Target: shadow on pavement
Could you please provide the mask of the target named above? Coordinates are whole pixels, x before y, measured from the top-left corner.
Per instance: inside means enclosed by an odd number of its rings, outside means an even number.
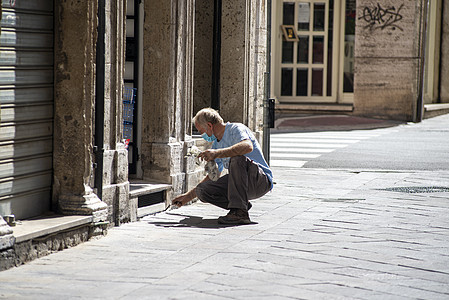
[[[162,221],[148,222],[148,224],[154,225],[160,227],[190,227],[210,229],[216,229],[230,227],[241,226],[245,225],[233,225],[219,224],[217,219],[203,219],[202,217],[177,214],[171,213],[167,213],[167,215],[173,215],[186,217],[178,222],[174,221]],[[252,222],[246,225],[253,225],[258,224],[257,222]]]

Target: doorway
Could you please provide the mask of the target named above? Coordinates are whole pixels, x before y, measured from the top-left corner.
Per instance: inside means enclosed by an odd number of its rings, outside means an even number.
[[[141,112],[142,92],[140,87],[142,86],[142,36],[141,34],[143,26],[143,5],[140,0],[127,1],[126,24],[126,43],[125,66],[124,85],[125,83],[124,104],[124,132],[123,136],[128,144],[128,149],[129,175],[133,178],[141,178],[142,175],[139,150],[141,145],[141,130],[140,126],[142,117]]]
[[[355,0],[340,1],[328,0],[291,0],[285,1],[281,0],[274,2],[273,13],[273,24],[276,24],[272,35],[273,55],[274,59],[272,68],[274,75],[273,85],[274,97],[280,103],[292,104],[313,103],[324,103],[345,104],[352,103],[354,64],[355,17]]]

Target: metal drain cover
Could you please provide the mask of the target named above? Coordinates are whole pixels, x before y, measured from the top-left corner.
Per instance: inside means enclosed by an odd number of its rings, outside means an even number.
[[[445,192],[449,192],[449,187],[433,186],[427,187],[419,186],[415,186],[413,187],[396,187],[381,189],[380,190],[397,192],[412,193],[432,193]]]

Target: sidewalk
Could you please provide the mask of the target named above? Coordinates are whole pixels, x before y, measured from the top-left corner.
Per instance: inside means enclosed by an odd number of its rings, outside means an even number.
[[[436,189],[431,187],[449,187],[449,171],[433,172],[382,172],[370,171],[273,168],[277,183],[272,192],[254,202],[250,214],[254,224],[234,227],[220,227],[215,220],[225,211],[200,203],[146,217],[137,222],[123,225],[110,231],[107,236],[0,273],[0,299],[11,299],[217,299],[449,299],[449,189]],[[419,187],[428,189],[406,189],[386,190],[400,187]]]
[[[303,131],[303,132],[310,131],[322,131],[345,130],[355,130],[370,129],[390,127],[396,126],[405,122],[390,120],[385,120],[361,117],[346,115],[304,115],[300,116],[282,116],[275,121],[275,129],[271,130],[274,132]]]

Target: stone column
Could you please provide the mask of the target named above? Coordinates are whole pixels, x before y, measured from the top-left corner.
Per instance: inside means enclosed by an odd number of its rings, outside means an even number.
[[[15,238],[13,235],[13,231],[11,227],[6,223],[2,217],[1,215],[0,217],[0,251],[9,248],[13,246],[15,242]]]
[[[102,200],[108,205],[109,211],[109,221],[117,225],[130,219],[130,215],[128,169],[128,153],[122,140],[122,131],[123,127],[122,108],[125,52],[126,1],[122,0],[106,1],[106,34],[105,49],[105,111],[104,118],[105,122],[104,143],[103,187]]]
[[[55,13],[55,103],[54,130],[54,183],[53,187],[55,204],[63,214],[72,214],[93,215],[95,220],[105,220],[107,216],[107,205],[99,199],[92,189],[94,173],[93,167],[94,157],[93,153],[95,93],[95,55],[97,24],[97,1],[83,1],[69,0],[56,2]]]
[[[189,133],[192,106],[193,44],[194,9],[194,0],[169,0],[165,1],[153,0],[146,0],[144,6],[145,14],[143,39],[144,47],[142,111],[142,140],[141,153],[143,176],[145,180],[158,181],[172,184],[175,192],[183,190],[185,176],[183,163],[184,157],[184,141]]]
[[[265,91],[265,73],[267,69],[267,3],[265,0],[252,0],[252,9],[253,13],[251,18],[250,35],[253,46],[250,47],[251,72],[249,74],[249,90],[248,119],[247,125],[256,135],[262,146],[263,128],[263,107]]]
[[[226,120],[247,124],[251,130],[257,133],[262,131],[262,112],[261,106],[263,102],[264,75],[266,68],[266,2],[259,0],[239,0],[235,1],[223,1],[222,8],[222,31],[221,74],[221,96],[220,111],[222,116]]]
[[[424,1],[402,1],[397,0],[379,1],[359,0],[357,4],[356,35],[355,48],[354,114],[369,117],[386,118],[407,121],[413,120],[416,114],[416,107],[417,103],[420,65],[420,45],[422,34],[422,6]]]
[[[12,228],[7,224],[0,215],[0,254],[1,252],[0,261],[0,271],[5,270],[14,266],[15,265],[14,252],[13,247],[15,243],[15,239]]]

